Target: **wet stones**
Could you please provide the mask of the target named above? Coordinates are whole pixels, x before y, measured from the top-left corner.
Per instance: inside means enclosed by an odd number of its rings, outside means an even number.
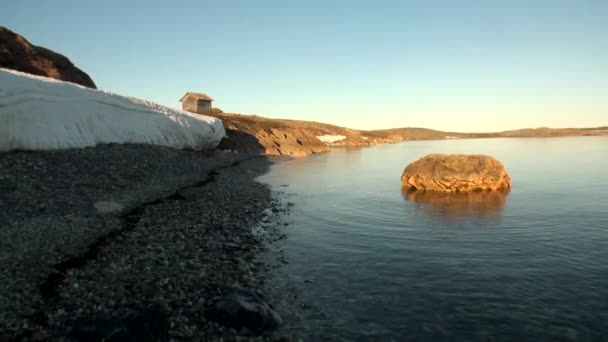
[[[206,310],[204,314],[207,319],[238,330],[245,328],[253,332],[259,332],[276,329],[281,323],[281,319],[277,313],[268,304],[252,291],[247,289],[236,289],[226,295],[210,308]]]

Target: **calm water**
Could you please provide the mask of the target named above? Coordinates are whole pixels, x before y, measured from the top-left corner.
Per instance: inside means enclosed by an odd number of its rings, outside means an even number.
[[[287,200],[293,203],[284,250],[289,263],[283,267],[287,277],[337,324],[334,330],[335,336],[351,340],[471,340],[478,341],[513,340],[608,340],[608,137],[455,140],[410,142],[364,149],[344,150],[278,164],[261,180],[287,192]],[[493,155],[503,163],[514,181],[509,195],[489,195],[485,197],[410,195],[401,192],[400,175],[406,164],[430,153],[480,153]],[[300,326],[304,330],[316,330],[314,326]]]

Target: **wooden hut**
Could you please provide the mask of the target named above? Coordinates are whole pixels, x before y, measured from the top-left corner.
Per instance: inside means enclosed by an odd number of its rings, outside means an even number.
[[[180,100],[182,103],[182,107],[184,111],[202,114],[208,114],[212,113],[212,102],[214,99],[204,93],[187,92]]]

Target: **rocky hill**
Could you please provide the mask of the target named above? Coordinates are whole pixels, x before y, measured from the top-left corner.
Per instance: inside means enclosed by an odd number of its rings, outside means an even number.
[[[446,132],[424,128],[407,127],[405,128],[400,128],[365,131],[365,134],[376,139],[382,139],[389,140],[394,142],[408,140],[424,140],[447,139],[456,137],[458,138],[462,138],[466,136],[466,134],[454,132]]]
[[[532,129],[531,128],[514,130],[501,132],[496,134],[502,137],[546,137],[569,136],[583,136],[604,135],[608,134],[608,127],[584,128],[567,128],[559,129],[544,127],[540,128]]]
[[[369,145],[360,131],[322,123],[296,120],[273,119],[252,115],[246,115],[215,112],[215,115],[223,121],[228,137],[222,141],[219,148],[234,150],[242,152],[257,152],[272,155],[286,155],[296,157],[301,157],[316,153],[329,151],[331,146],[354,146]],[[333,144],[322,142],[318,137],[324,135],[338,135],[346,137]]]
[[[40,76],[44,76],[78,84],[91,88],[97,88],[92,79],[83,71],[77,68],[67,57],[45,48],[33,45],[21,35],[15,33],[4,27],[0,26],[0,67],[19,71]]]
[[[608,127],[604,126],[603,127],[587,128],[549,128],[545,127],[539,128],[526,128],[522,129],[497,132],[481,133],[446,132],[423,128],[400,128],[369,131],[365,131],[366,135],[395,141],[414,140],[456,139],[461,138],[487,138],[510,137],[549,137],[572,136],[583,136],[608,135]]]

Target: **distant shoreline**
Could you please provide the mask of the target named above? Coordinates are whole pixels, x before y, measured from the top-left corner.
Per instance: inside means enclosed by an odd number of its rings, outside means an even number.
[[[476,133],[447,132],[423,128],[410,127],[379,130],[357,130],[318,122],[283,119],[273,119],[255,115],[248,115],[225,113],[217,110],[210,115],[220,118],[226,128],[227,136],[220,145],[221,149],[241,151],[271,155],[285,155],[293,157],[302,157],[317,153],[327,152],[334,147],[362,147],[416,140],[448,140],[480,138],[541,137],[588,136],[599,136],[608,135],[608,126],[592,128],[572,128],[556,129],[550,128],[522,129],[502,132]],[[341,136],[345,138],[330,143],[324,142],[318,138],[324,136]]]

